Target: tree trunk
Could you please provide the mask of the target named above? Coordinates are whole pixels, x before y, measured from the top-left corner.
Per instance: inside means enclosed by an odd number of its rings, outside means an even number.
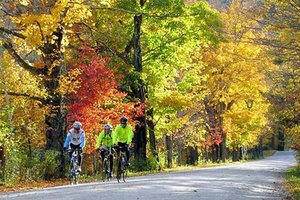
[[[4,176],[5,178],[4,172],[5,174],[5,151],[4,146],[0,146],[0,162],[1,172],[0,176],[2,177],[0,177],[3,182],[5,181]]]
[[[206,144],[204,148],[205,148],[204,152],[205,151],[204,155],[206,163],[209,159],[208,147]]]
[[[10,41],[3,42],[3,47],[7,49],[8,53],[12,56],[19,65],[31,73],[35,76],[42,76],[44,81],[44,86],[48,94],[47,98],[46,100],[42,99],[42,103],[47,106],[48,106],[50,111],[46,114],[45,119],[45,123],[48,127],[46,131],[46,150],[52,150],[61,151],[60,155],[57,159],[61,162],[59,170],[63,176],[64,168],[64,158],[62,150],[66,128],[66,98],[60,94],[58,89],[59,85],[60,76],[66,73],[62,50],[63,29],[63,25],[60,25],[52,34],[51,36],[44,38],[45,43],[40,49],[42,52],[42,56],[44,67],[43,69],[32,66],[23,60],[19,54],[14,50],[13,45]]]
[[[226,133],[223,132],[223,116],[222,116],[224,112],[225,108],[225,104],[224,102],[220,102],[220,106],[219,121],[219,131],[221,135],[222,141],[220,144],[220,159],[221,157],[223,164],[226,160]]]
[[[168,136],[170,135],[166,135],[166,140],[167,156],[167,167],[170,168],[172,167],[173,150],[172,143],[172,135]]]
[[[280,131],[278,135],[279,144],[278,145],[278,150],[280,151],[284,151],[284,145],[285,147],[284,140],[284,133]]]
[[[64,56],[61,50],[61,44],[63,37],[63,28],[58,28],[53,34],[57,38],[53,44],[49,42],[45,44],[43,48],[45,68],[45,78],[44,85],[48,93],[48,96],[46,101],[49,106],[50,104],[50,111],[45,118],[45,122],[48,127],[46,131],[46,149],[51,150],[60,151],[61,153],[57,159],[59,160],[60,164],[59,168],[60,176],[64,176],[64,161],[65,163],[63,152],[62,152],[66,129],[67,127],[66,119],[67,115],[66,105],[67,105],[66,97],[58,92],[60,76],[66,73],[66,67],[64,63]]]
[[[152,156],[156,157],[157,161],[159,162],[158,154],[156,146],[156,139],[154,130],[155,126],[153,120],[152,121],[153,117],[153,108],[149,110],[148,109],[147,115],[151,117],[151,119],[149,120],[147,120],[147,122],[149,134],[150,149]]]
[[[193,147],[189,146],[188,149],[188,153],[189,159],[187,160],[187,164],[194,165],[195,165],[198,160],[198,155],[199,157],[198,153],[198,149],[197,147]]]
[[[180,166],[181,166],[182,160],[182,156],[181,155],[183,147],[183,144],[181,139],[178,139],[177,144],[177,165]]]
[[[246,160],[247,152],[247,147],[246,146],[242,146],[241,148],[240,146],[240,160]]]
[[[213,144],[211,148],[212,148],[212,162],[217,162],[218,160],[218,145],[214,144]]]
[[[134,137],[135,145],[134,151],[135,149],[135,158],[145,160],[146,158],[146,147],[147,141],[146,137],[147,133],[146,126],[147,125],[146,120],[146,113],[144,109],[143,113],[145,115],[136,119],[139,123],[135,128],[135,133]],[[142,58],[140,40],[141,31],[142,19],[142,15],[137,15],[139,16],[134,16],[134,27],[133,42],[133,46],[134,52],[133,59],[134,63],[135,71],[140,73],[143,71],[142,68]],[[143,81],[141,78],[138,78],[138,83],[139,83],[135,96],[140,99],[140,100],[143,104],[145,101],[145,89]],[[141,7],[142,7],[144,3],[142,0],[141,3]]]
[[[238,161],[239,161],[239,149],[240,148],[237,147],[233,148],[232,155],[232,161],[235,161],[233,162]]]

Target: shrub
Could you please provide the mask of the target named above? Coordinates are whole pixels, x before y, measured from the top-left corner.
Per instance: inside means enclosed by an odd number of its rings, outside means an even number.
[[[155,157],[148,157],[150,158],[146,158],[146,160],[138,159],[134,159],[134,160],[131,165],[130,168],[131,170],[136,171],[153,171],[158,170],[159,166],[157,162]]]

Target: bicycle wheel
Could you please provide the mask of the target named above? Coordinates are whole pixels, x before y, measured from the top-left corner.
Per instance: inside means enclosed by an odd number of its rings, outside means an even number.
[[[102,178],[103,182],[106,180],[107,176],[107,160],[108,159],[104,158],[103,163]]]
[[[120,182],[122,170],[122,162],[120,158],[118,158],[118,163],[117,167],[118,165],[117,170],[117,178],[118,182]]]
[[[74,179],[74,183],[78,185],[79,181],[79,173],[75,172],[74,176],[75,174]]]
[[[70,184],[73,185],[74,184],[73,180],[74,182],[72,173],[70,173],[70,178],[69,176],[70,182]]]
[[[123,156],[122,158],[122,174],[123,182],[125,182],[125,179],[127,175],[126,172],[127,171],[126,160]]]
[[[107,175],[106,173],[107,179],[107,181],[110,181],[110,173],[112,173],[110,170],[110,162],[108,159],[106,162],[106,171]]]
[[[74,181],[73,167],[73,161],[71,161],[70,165],[70,169],[69,176],[70,184],[73,185]]]
[[[128,167],[124,167],[123,172],[123,182],[126,182],[126,180],[128,173]]]

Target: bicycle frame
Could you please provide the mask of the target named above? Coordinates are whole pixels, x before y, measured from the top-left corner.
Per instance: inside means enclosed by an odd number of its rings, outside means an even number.
[[[117,162],[118,160],[117,164],[118,168],[117,169],[117,179],[119,183],[121,179],[122,178],[123,178],[123,182],[126,182],[125,178],[127,177],[128,169],[127,165],[126,164],[126,155],[125,148],[123,147],[118,147],[120,152],[120,155],[118,157]]]
[[[113,155],[111,151],[113,150],[110,149],[105,149],[104,152],[104,157],[102,165],[103,169],[103,173],[102,178],[104,182],[107,179],[108,182],[110,179],[110,165],[109,156],[112,155]]]
[[[79,152],[78,149],[75,149],[72,154],[71,158],[70,159],[70,169],[69,174],[70,184],[72,185],[75,184],[73,183],[78,184],[79,180],[79,174],[78,169],[80,165],[79,164],[78,156]]]

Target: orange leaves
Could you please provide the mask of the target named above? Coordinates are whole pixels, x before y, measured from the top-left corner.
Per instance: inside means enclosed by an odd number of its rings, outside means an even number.
[[[41,68],[41,69],[44,68],[44,62],[35,62],[34,65],[34,67]]]

